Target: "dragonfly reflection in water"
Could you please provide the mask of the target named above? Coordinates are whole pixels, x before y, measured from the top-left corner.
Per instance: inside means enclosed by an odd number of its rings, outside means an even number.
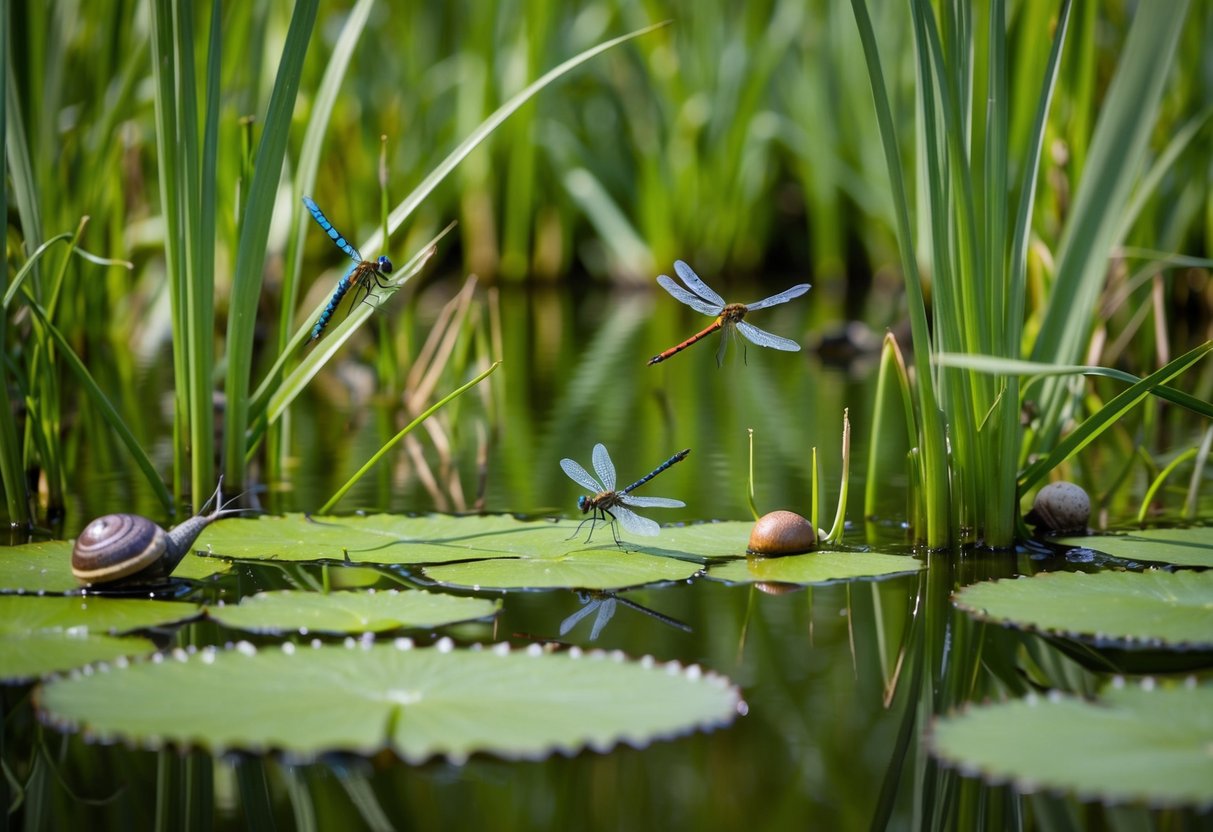
[[[387,275],[393,271],[393,264],[387,256],[382,255],[375,261],[364,260],[359,252],[337,231],[318,206],[310,197],[304,196],[302,200],[315,220],[333,241],[336,246],[353,260],[354,264],[339,281],[328,303],[314,326],[308,344],[319,339],[345,294],[353,287],[363,290],[363,298],[370,294],[372,283],[380,289],[389,288]],[[354,303],[359,302],[356,293]]]
[[[596,479],[574,460],[566,457],[560,461],[561,467],[572,480],[591,491],[590,495],[583,495],[578,498],[578,507],[583,514],[591,514],[576,528],[575,537],[586,522],[591,524],[586,543],[590,540],[596,523],[609,517],[631,533],[646,536],[657,536],[661,529],[655,521],[638,515],[630,508],[659,507],[685,507],[685,502],[668,498],[631,496],[630,492],[642,485],[688,455],[691,449],[685,449],[675,454],[648,474],[622,489],[615,490],[616,469],[604,445],[600,443],[594,446],[592,457],[593,467],[599,478]],[[612,524],[616,545],[622,545]]]
[[[590,642],[596,640],[605,626],[613,616],[619,603],[650,616],[667,625],[688,633],[693,631],[691,627],[683,622],[665,615],[614,593],[605,591],[586,590],[576,592],[583,606],[560,623],[559,634],[563,637],[582,620],[591,614],[597,612],[589,638]]]
[[[648,365],[661,363],[719,329],[723,330],[717,357],[718,365],[722,364],[729,337],[737,330],[748,340],[757,345],[785,351],[800,351],[800,345],[794,341],[765,331],[743,320],[747,313],[787,302],[809,291],[811,284],[799,284],[766,299],[747,304],[727,304],[721,296],[705,284],[685,262],[678,260],[675,264],[675,271],[686,285],[686,290],[667,275],[660,275],[656,281],[676,299],[699,312],[717,318],[711,325],[675,346],[650,359]]]

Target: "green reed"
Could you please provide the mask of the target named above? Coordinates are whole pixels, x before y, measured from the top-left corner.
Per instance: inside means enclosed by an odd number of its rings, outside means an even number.
[[[1076,392],[1071,375],[1047,375],[1041,389],[1042,413],[1025,435],[1020,423],[1023,400],[1016,360],[1027,353],[1040,364],[1076,364],[1088,342],[1108,258],[1132,221],[1123,214],[1134,185],[1146,196],[1159,178],[1138,179],[1163,89],[1164,70],[1173,58],[1184,15],[1136,15],[1088,145],[1084,136],[1075,141],[1084,161],[1074,201],[1064,218],[1056,269],[1039,314],[1026,306],[1028,253],[1041,158],[1070,23],[1070,3],[1062,3],[1042,75],[1032,68],[1012,78],[1006,7],[1001,1],[974,11],[966,5],[910,3],[918,83],[916,164],[925,192],[917,202],[918,233],[911,228],[915,207],[901,161],[901,136],[892,117],[878,48],[865,3],[853,3],[870,70],[895,206],[914,339],[915,405],[912,431],[920,453],[919,486],[925,501],[916,536],[931,547],[977,539],[999,548],[1014,539],[1019,495],[1097,435],[1102,429],[1206,353],[1200,348],[1132,386],[1063,441],[1061,429],[1072,418]],[[1028,129],[1012,123],[1012,80],[1018,96],[1034,95],[1037,104]],[[930,274],[934,326],[929,331],[922,280]],[[1025,449],[1042,457],[1020,477],[1020,459]],[[968,355],[1003,359],[982,367],[964,363]],[[1025,118],[1029,111],[1020,103],[1015,110]],[[1024,339],[1029,313],[1035,322]]]

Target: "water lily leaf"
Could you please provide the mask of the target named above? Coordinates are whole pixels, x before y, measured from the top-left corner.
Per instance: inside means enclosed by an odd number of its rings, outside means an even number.
[[[0,554],[0,591],[67,593],[82,588],[71,573],[71,557],[72,543],[68,541],[45,541],[4,548]],[[174,571],[173,576],[195,580],[202,580],[231,570],[230,562],[214,558],[203,558],[191,554],[186,556]]]
[[[433,648],[415,649],[407,638],[391,643],[257,649],[245,643],[226,650],[175,651],[171,660],[138,663],[50,680],[35,697],[45,720],[107,740],[120,740],[145,746],[166,743],[201,747],[214,753],[237,749],[260,752],[276,749],[301,759],[336,750],[372,754],[388,748],[407,761],[418,762],[440,754],[457,762],[476,752],[531,759],[588,748],[605,751],[621,742],[640,747],[652,741],[729,723],[745,706],[729,680],[694,666],[625,660],[620,653],[548,653],[538,648],[510,651],[503,644],[491,649],[454,650],[446,638]]]
[[[661,581],[685,580],[701,570],[699,564],[646,554],[642,552],[622,551],[612,545],[609,549],[576,551],[557,557],[485,560],[428,567],[422,569],[426,575],[439,583],[478,589],[541,588],[618,589]]]
[[[583,539],[589,528],[576,535],[577,522],[523,521],[507,515],[457,517],[436,514],[419,517],[381,514],[363,517],[310,518],[296,514],[287,516],[232,519],[206,528],[194,547],[205,553],[243,559],[270,559],[290,561],[333,560],[367,563],[402,564],[433,564],[499,558],[562,558],[572,552],[588,548]],[[712,523],[663,528],[658,537],[626,540],[627,547],[647,554],[695,561],[744,554],[750,524],[742,523]],[[612,538],[609,530],[600,527],[591,546]]]
[[[1213,644],[1213,572],[1175,572],[1148,570],[1144,572],[1103,572],[1092,574],[1072,572],[1043,573],[1033,576],[979,583],[965,587],[953,596],[955,605],[978,618],[1055,635],[1086,638],[1104,644],[1138,647],[1207,648]]]
[[[0,679],[7,682],[22,681],[52,672],[68,670],[91,662],[112,660],[118,657],[149,653],[155,648],[151,641],[140,637],[115,637],[107,635],[183,621],[198,614],[199,608],[189,603],[74,596],[66,597],[0,596]]]
[[[1213,567],[1213,527],[1193,527],[1143,530],[1125,534],[1059,538],[1056,542],[1070,546],[1089,548],[1121,559],[1191,566]]]
[[[290,631],[344,633],[383,632],[403,628],[429,628],[491,616],[499,609],[500,603],[492,600],[452,596],[418,590],[378,592],[332,592],[327,594],[291,591],[264,592],[243,598],[238,605],[214,606],[207,609],[208,617],[227,627],[257,632],[286,632]]]
[[[1158,806],[1210,805],[1213,798],[1213,685],[1156,688],[1146,685],[1107,689],[1096,702],[1061,696],[1038,697],[970,708],[961,714],[941,718],[935,723],[931,738],[934,753],[970,774],[995,782],[1011,781],[1019,791],[1068,790],[1088,799],[1123,802],[1144,802]]]
[[[765,582],[795,584],[808,584],[850,579],[882,577],[916,571],[924,567],[922,562],[906,555],[893,555],[870,552],[831,552],[821,551],[798,555],[770,558],[752,557],[712,566],[707,573],[709,578],[736,583],[754,583]]]

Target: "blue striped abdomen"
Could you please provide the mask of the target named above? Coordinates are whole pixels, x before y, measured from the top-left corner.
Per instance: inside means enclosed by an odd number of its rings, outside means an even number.
[[[352,286],[351,277],[353,270],[350,271],[338,283],[328,303],[313,328],[309,343],[319,338],[344,296]]]

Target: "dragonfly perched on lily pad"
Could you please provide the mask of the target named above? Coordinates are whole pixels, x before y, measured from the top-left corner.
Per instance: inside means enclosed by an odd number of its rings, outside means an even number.
[[[353,260],[354,264],[339,281],[332,294],[328,303],[314,326],[308,344],[319,339],[344,296],[355,286],[362,291],[364,297],[371,292],[372,284],[382,289],[389,288],[388,276],[393,270],[393,264],[387,256],[382,255],[374,261],[364,260],[359,252],[339,233],[314,201],[306,195],[301,199],[315,220],[333,241],[336,246]]]
[[[640,516],[631,509],[653,507],[685,507],[684,501],[666,498],[634,496],[630,493],[687,456],[691,449],[679,451],[649,473],[624,488],[616,490],[616,469],[605,446],[600,443],[593,446],[592,461],[597,479],[574,460],[566,457],[560,461],[561,467],[570,478],[592,493],[578,497],[578,508],[584,514],[591,514],[578,527],[575,536],[585,522],[591,523],[588,542],[598,521],[616,520],[626,531],[643,536],[657,536],[661,529],[655,521]],[[615,541],[619,544],[618,536],[615,532]]]
[[[674,270],[686,286],[685,289],[667,275],[660,275],[656,280],[674,298],[703,314],[716,317],[711,325],[649,360],[649,365],[663,362],[719,329],[723,331],[717,354],[718,365],[722,364],[729,337],[738,331],[749,341],[757,345],[784,351],[800,351],[800,345],[796,342],[763,330],[743,320],[748,313],[787,302],[806,293],[812,286],[806,283],[799,284],[765,299],[747,304],[730,303],[704,283],[686,262],[677,259]]]

